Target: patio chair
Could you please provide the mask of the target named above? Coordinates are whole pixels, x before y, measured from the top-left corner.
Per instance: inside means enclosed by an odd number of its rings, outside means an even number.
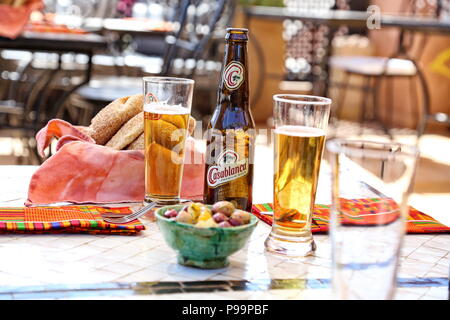
[[[0,136],[4,137],[8,137],[20,140],[25,151],[28,155],[28,159],[21,157],[16,158],[19,163],[41,163],[35,149],[34,140],[35,135],[45,121],[44,111],[39,106],[42,95],[51,80],[54,76],[56,71],[53,69],[41,69],[33,65],[35,54],[25,53],[22,60],[18,59],[17,53],[13,53],[14,57],[6,55],[0,62],[3,65],[8,64],[13,64],[17,66],[8,72],[9,76],[3,80],[6,89],[0,103]]]
[[[411,97],[415,96],[417,89],[417,79],[422,93],[421,105],[419,108],[414,98],[416,110],[410,110],[416,121],[416,133],[419,138],[424,133],[428,120],[434,120],[450,124],[448,116],[444,119],[430,113],[430,96],[428,86],[423,73],[417,64],[421,57],[428,39],[426,35],[403,30],[400,30],[398,48],[394,54],[388,57],[366,56],[335,56],[330,58],[329,66],[343,71],[343,82],[336,84],[340,89],[337,99],[337,105],[334,111],[336,119],[341,118],[342,107],[347,91],[350,87],[350,77],[356,76],[362,78],[363,85],[358,88],[364,92],[360,115],[360,131],[362,131],[364,123],[370,120],[379,123],[386,134],[392,139],[390,130],[393,125],[392,103],[394,94],[392,85],[388,85],[395,78],[403,78],[408,80]],[[386,83],[386,96],[390,101],[386,104],[392,108],[387,113],[387,122],[381,120],[378,100],[382,82]],[[403,2],[405,12],[409,11],[416,15],[421,13],[417,11],[416,0]],[[436,6],[433,10],[434,16],[439,16],[440,7]],[[413,47],[418,48],[414,54],[411,53]],[[372,110],[369,110],[369,103],[372,103]],[[369,112],[373,114],[369,119]]]
[[[130,95],[140,93],[142,85],[141,81],[142,75],[152,75],[165,76],[174,75],[173,70],[173,61],[178,58],[198,60],[203,57],[205,48],[213,36],[216,26],[224,11],[225,6],[229,3],[234,3],[234,1],[221,0],[217,1],[193,0],[182,0],[176,10],[173,11],[173,16],[168,18],[178,27],[173,33],[169,34],[165,37],[163,55],[160,57],[151,57],[139,52],[124,56],[124,61],[129,61],[122,70],[127,70],[130,65],[131,61],[136,61],[135,66],[141,67],[141,72],[132,76],[122,73],[115,76],[94,77],[90,84],[80,88],[77,93],[80,97],[88,101],[92,101],[104,103],[109,102],[120,96]],[[208,9],[203,15],[209,17],[208,21],[203,20],[199,20],[198,10],[205,9],[206,4]],[[194,72],[194,71],[185,76],[192,77]],[[163,1],[170,5],[171,1]]]

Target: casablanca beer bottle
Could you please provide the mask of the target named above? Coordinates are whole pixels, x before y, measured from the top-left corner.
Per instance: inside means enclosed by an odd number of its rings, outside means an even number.
[[[217,104],[207,128],[207,140],[205,178],[205,203],[211,204],[223,200],[231,202],[239,209],[251,211],[252,203],[252,189],[255,131],[254,121],[249,108],[249,86],[247,58],[248,29],[228,28],[225,39],[225,54],[218,91]]]

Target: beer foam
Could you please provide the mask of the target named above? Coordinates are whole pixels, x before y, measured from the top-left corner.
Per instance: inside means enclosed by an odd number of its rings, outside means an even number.
[[[311,127],[303,126],[289,125],[285,125],[279,127],[274,130],[275,133],[280,134],[291,136],[304,137],[314,137],[325,136],[325,132],[323,129]]]
[[[183,108],[181,104],[175,105],[170,105],[160,102],[155,102],[148,104],[144,104],[144,111],[153,113],[162,114],[175,115],[173,114],[181,115],[188,114],[190,113],[188,109],[189,108]]]

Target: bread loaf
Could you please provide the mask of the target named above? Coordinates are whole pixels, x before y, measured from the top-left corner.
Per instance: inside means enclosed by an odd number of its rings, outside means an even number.
[[[89,127],[76,127],[83,133],[91,137],[99,144],[118,150],[144,150],[145,146],[144,135],[143,95],[138,95],[123,97],[115,100],[99,111],[97,115],[92,119]],[[170,149],[182,141],[182,136],[171,136],[177,128],[188,128],[188,132],[192,135],[196,124],[195,119],[191,116],[189,116],[188,124],[185,123],[185,118],[180,115],[169,115],[163,114],[159,120],[152,122],[153,130],[160,132],[155,137],[158,143],[165,147]],[[173,137],[176,141],[171,141]]]
[[[143,110],[143,94],[129,96],[116,99],[104,108],[92,119],[89,127],[91,131],[91,136],[98,144],[105,145],[123,125],[133,117]]]
[[[129,145],[136,139],[144,132],[144,117],[143,112],[140,112],[124,124],[106,144],[106,146],[118,150],[124,149],[125,147]]]
[[[132,143],[128,145],[126,149],[129,150],[144,150],[145,146],[145,142],[144,133],[142,132]],[[189,129],[189,134],[192,135],[195,128],[195,120],[192,116],[189,119],[188,131]],[[171,127],[170,124],[173,124],[177,122],[172,120],[168,126]],[[166,120],[168,120],[163,117],[162,119]],[[175,128],[171,128],[172,130]]]
[[[144,150],[145,148],[145,137],[143,132],[139,137],[134,140],[127,148],[127,150]]]

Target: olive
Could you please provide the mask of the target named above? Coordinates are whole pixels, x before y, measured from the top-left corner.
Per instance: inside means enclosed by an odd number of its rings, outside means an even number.
[[[204,204],[200,203],[193,203],[189,205],[187,209],[187,212],[191,214],[191,215],[194,220],[198,220],[197,219],[201,213],[201,212],[205,210],[205,208],[207,209]]]
[[[231,224],[233,226],[239,226],[243,224],[242,220],[234,218],[230,218],[228,221],[230,225]]]
[[[189,213],[186,211],[180,211],[176,217],[176,221],[178,222],[192,224],[194,223],[194,220],[190,213]]]
[[[248,224],[250,221],[250,213],[241,210],[237,210],[232,213],[231,218],[241,220],[242,222],[242,224]]]
[[[222,213],[218,212],[213,215],[213,219],[218,223],[223,222],[229,219],[228,218],[228,217]]]
[[[203,210],[198,217],[197,221],[204,221],[208,220],[212,218],[211,211],[209,210]]]
[[[232,225],[227,221],[223,221],[219,223],[218,226],[224,228],[232,227]]]
[[[216,227],[218,226],[216,222],[211,218],[207,220],[202,220],[198,221],[195,225],[195,227],[201,228],[205,228]]]
[[[213,213],[222,213],[227,216],[229,217],[234,211],[235,209],[234,205],[230,202],[226,201],[220,201],[216,203],[215,203],[212,208]]]
[[[201,213],[203,214],[207,214],[211,216],[213,215],[212,211],[205,205],[202,205],[201,209]]]
[[[165,217],[168,218],[172,218],[177,216],[178,214],[178,212],[174,209],[169,209],[171,210],[167,210],[164,214]]]
[[[197,220],[201,213],[205,213],[204,212],[209,213],[209,215],[212,215],[211,210],[209,210],[207,206],[202,203],[198,202],[193,202],[195,203],[190,204],[187,209],[187,212],[189,212],[194,220]]]

